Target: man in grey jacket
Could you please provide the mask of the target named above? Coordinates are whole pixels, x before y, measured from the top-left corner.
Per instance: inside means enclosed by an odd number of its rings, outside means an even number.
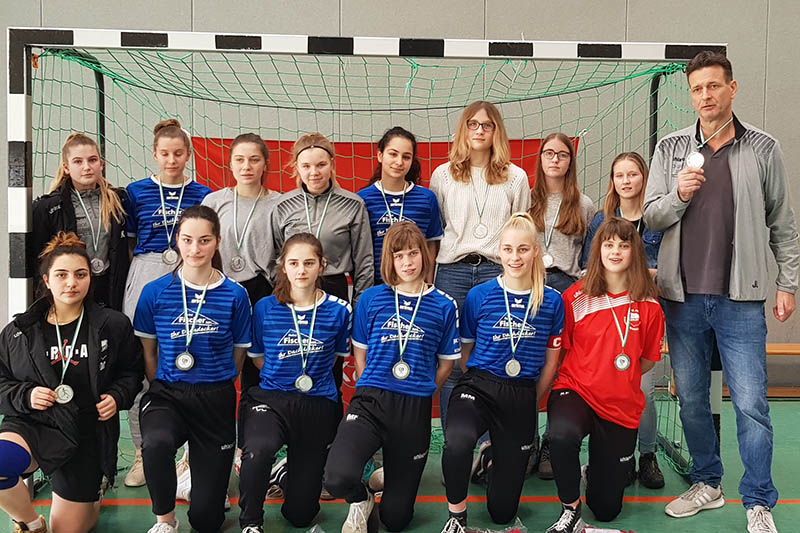
[[[658,283],[664,302],[672,366],[681,407],[681,420],[692,461],[691,488],[666,506],[666,514],[680,518],[725,505],[721,485],[723,469],[709,402],[711,347],[716,338],[736,414],[738,441],[745,472],[739,486],[747,516],[749,533],[777,532],[770,510],[777,502],[778,494],[771,477],[773,438],[767,399],[765,301],[768,294],[768,246],[778,265],[775,318],[785,322],[794,310],[800,260],[800,246],[779,143],[772,136],[736,119],[731,108],[738,88],[726,56],[702,51],[686,66],[691,98],[699,119],[694,125],[663,137],[656,147],[646,191],[643,219],[649,229],[664,232],[659,254]]]

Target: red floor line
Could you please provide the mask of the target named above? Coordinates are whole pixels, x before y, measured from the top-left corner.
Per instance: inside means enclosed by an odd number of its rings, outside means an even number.
[[[148,498],[108,498],[103,500],[103,506],[150,506],[152,501]],[[667,503],[673,500],[676,496],[628,496],[623,498],[625,503]],[[558,496],[521,496],[520,503],[558,503]],[[417,503],[447,503],[446,496],[422,495],[416,498]],[[486,502],[486,496],[468,496],[467,502]],[[800,504],[800,499],[779,499],[777,504]],[[33,501],[34,506],[51,506],[51,500],[37,500]],[[275,500],[266,500],[266,504],[274,505],[284,503],[280,498]],[[324,504],[344,504],[344,500],[320,501]],[[726,503],[733,504],[742,504],[741,499],[725,499]],[[238,498],[231,498],[231,503],[235,506],[238,502]],[[188,505],[186,501],[179,500],[176,505]]]

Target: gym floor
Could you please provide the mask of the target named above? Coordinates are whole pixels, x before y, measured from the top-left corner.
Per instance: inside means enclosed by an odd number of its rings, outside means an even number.
[[[673,519],[663,513],[664,505],[687,488],[687,482],[671,469],[663,458],[658,459],[666,480],[666,488],[659,490],[649,490],[636,484],[627,489],[623,511],[614,523],[596,524],[590,511],[585,511],[584,519],[597,527],[614,528],[640,533],[721,532],[746,531],[746,521],[737,487],[742,470],[737,448],[734,416],[731,404],[726,401],[723,406],[722,421],[722,453],[726,468],[723,485],[727,498],[725,507],[717,510],[705,511],[691,518]],[[780,502],[773,515],[780,531],[789,531],[800,522],[800,456],[797,444],[800,440],[800,426],[797,422],[798,403],[791,401],[771,401],[771,409],[775,438],[773,469],[774,481],[780,492]],[[107,491],[96,532],[146,532],[154,522],[146,487],[130,489],[121,485],[125,474],[121,471],[117,487]],[[407,531],[439,533],[447,517],[446,501],[441,483],[441,454],[431,454],[419,491],[415,517]],[[532,478],[526,480],[518,517],[530,532],[542,532],[557,519],[560,511],[554,482]],[[347,504],[340,500],[323,502],[315,533],[338,533],[347,514]],[[485,507],[485,493],[482,487],[473,485],[470,491],[468,510],[470,528],[504,529],[492,524]],[[280,500],[269,500],[265,505],[265,532],[275,533],[308,531],[290,527],[280,514]],[[131,444],[127,434],[127,425],[123,422],[120,467],[126,466],[132,457]],[[223,531],[228,532],[238,531],[238,508],[233,497],[233,508],[228,512]],[[36,496],[37,509],[47,517],[49,509],[50,489],[46,486]],[[190,531],[186,514],[189,506],[180,501],[177,510],[181,532]],[[10,521],[4,519],[0,524],[0,532],[11,531]],[[235,495],[235,477],[231,485]]]

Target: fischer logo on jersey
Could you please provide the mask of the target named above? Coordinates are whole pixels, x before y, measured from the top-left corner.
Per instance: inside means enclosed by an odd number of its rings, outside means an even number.
[[[408,335],[408,340],[422,341],[424,338],[425,331],[415,324],[411,328],[410,321],[400,316],[400,329],[403,335]],[[380,343],[393,342],[397,342],[397,331],[398,327],[397,314],[393,314],[381,327],[382,330],[388,330],[393,332],[387,335],[382,335],[380,339]],[[400,307],[402,309],[408,309],[413,311],[413,307],[410,306],[411,302],[404,300]],[[406,303],[409,306],[405,307]]]
[[[279,352],[278,356],[280,360],[300,355],[301,354],[296,331],[292,329],[287,331],[277,344],[278,346],[288,348],[284,351]],[[312,337],[310,341],[310,353],[317,353],[322,351],[324,347],[324,343]],[[309,342],[308,335],[301,333],[301,337],[303,349],[306,349]],[[300,316],[298,316],[298,322],[300,323]]]
[[[197,317],[194,329],[193,335],[216,333],[219,329],[219,323],[200,313]],[[186,321],[184,313],[182,311],[178,317],[173,320],[171,325],[176,326],[180,326],[181,330],[170,332],[170,339],[182,338],[186,336]],[[190,312],[189,327],[194,321],[194,314]]]
[[[152,216],[156,219],[151,226],[154,228],[160,228],[164,226],[164,214],[166,214],[167,224],[171,226],[179,218],[183,211],[183,209],[165,203],[164,209],[160,206],[153,212]],[[168,196],[167,200],[174,199],[169,197]],[[175,195],[174,201],[178,199]]]
[[[536,329],[527,322],[523,323],[522,319],[512,314],[511,324],[511,328],[515,336],[520,335],[520,338],[533,338],[536,334]],[[508,316],[504,314],[494,325],[493,328],[500,329],[502,333],[492,335],[492,342],[509,341],[509,323]]]

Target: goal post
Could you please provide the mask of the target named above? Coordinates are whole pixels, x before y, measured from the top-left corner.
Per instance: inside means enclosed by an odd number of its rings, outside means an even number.
[[[199,181],[215,188],[233,184],[227,165],[227,148],[237,133],[257,131],[271,148],[269,187],[283,192],[294,186],[286,167],[293,141],[304,132],[319,131],[333,139],[337,153],[337,178],[344,187],[354,191],[366,185],[374,165],[375,142],[389,126],[400,125],[417,135],[424,185],[435,167],[446,160],[452,134],[463,107],[476,99],[488,100],[499,106],[511,140],[512,160],[533,176],[541,137],[560,130],[576,140],[580,184],[599,207],[605,192],[611,160],[621,151],[637,151],[649,159],[658,138],[694,121],[683,70],[687,61],[701,50],[727,51],[723,43],[607,43],[571,41],[510,41],[376,37],[326,37],[295,35],[245,35],[184,32],[150,32],[95,29],[48,29],[8,28],[8,232],[9,246],[8,317],[25,309],[31,301],[35,266],[27,249],[30,242],[32,199],[46,192],[58,165],[61,142],[74,130],[96,137],[106,162],[106,177],[118,187],[157,171],[152,156],[152,126],[160,119],[176,116],[192,137],[194,155],[189,169]]]

